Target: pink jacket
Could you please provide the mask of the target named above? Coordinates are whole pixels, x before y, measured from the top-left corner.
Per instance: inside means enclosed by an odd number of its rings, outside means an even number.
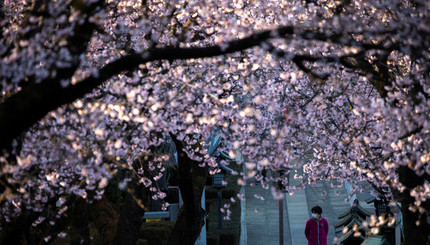
[[[321,220],[320,221],[316,221],[316,220],[312,218],[307,221],[305,231],[305,235],[308,241],[308,245],[327,245],[327,236],[329,228],[327,220],[325,218],[321,218]]]

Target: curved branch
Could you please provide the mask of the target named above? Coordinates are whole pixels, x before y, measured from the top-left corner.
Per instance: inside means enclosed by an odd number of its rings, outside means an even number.
[[[0,149],[6,149],[10,147],[12,140],[45,116],[48,112],[82,97],[112,77],[122,72],[135,69],[141,64],[148,62],[159,60],[181,60],[195,58],[213,57],[247,49],[256,46],[269,39],[294,33],[294,27],[282,27],[274,31],[266,31],[241,39],[228,42],[221,46],[217,45],[206,47],[177,48],[173,47],[159,48],[152,49],[142,54],[132,53],[122,57],[115,61],[110,63],[99,70],[98,74],[91,76],[76,84],[63,88],[56,79],[49,79],[37,84],[33,84],[24,88],[0,104],[0,135],[2,135],[0,142]]]
[[[43,81],[37,84],[33,84],[26,87],[0,104],[0,135],[2,136],[0,140],[0,149],[6,149],[10,147],[12,140],[18,136],[32,125],[41,119],[49,112],[65,104],[70,103],[84,96],[109,79],[125,71],[130,71],[136,69],[140,64],[160,60],[181,60],[201,58],[219,56],[244,50],[261,45],[267,40],[275,38],[299,38],[332,41],[339,41],[338,34],[326,35],[313,30],[298,31],[292,26],[284,26],[276,29],[253,34],[245,38],[223,43],[224,44],[205,47],[199,47],[181,48],[175,47],[153,48],[141,54],[135,53],[131,53],[120,58],[108,64],[99,70],[97,74],[91,76],[76,84],[64,88],[60,85],[60,81],[56,78]],[[350,40],[350,44],[354,45],[356,41]]]

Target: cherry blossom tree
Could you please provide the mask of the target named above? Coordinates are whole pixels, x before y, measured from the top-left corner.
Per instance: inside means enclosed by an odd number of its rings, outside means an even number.
[[[354,191],[363,191],[360,182],[369,182],[380,197],[390,201],[401,201],[406,244],[426,244],[429,233],[430,158],[429,79],[429,5],[424,1],[281,1],[277,0],[257,1],[155,1],[46,0],[42,1],[5,1],[1,3],[0,73],[1,99],[0,109],[1,187],[1,228],[31,224],[16,237],[28,236],[37,226],[60,226],[56,222],[74,207],[78,211],[80,201],[91,203],[103,198],[105,188],[114,175],[126,168],[131,174],[119,182],[119,187],[132,193],[129,200],[139,206],[144,206],[136,195],[149,187],[166,172],[166,156],[156,150],[171,134],[179,154],[180,187],[190,203],[184,205],[184,219],[177,223],[174,232],[179,235],[185,224],[192,226],[190,244],[197,238],[204,214],[197,205],[208,170],[200,167],[216,166],[215,160],[207,156],[203,142],[212,127],[218,126],[224,139],[223,149],[234,159],[239,151],[249,172],[244,178],[260,177],[257,170],[268,169],[275,171],[304,167],[304,185],[321,180],[353,183]],[[153,199],[164,198],[165,194],[155,187],[150,190]],[[64,237],[66,232],[53,232],[42,237],[48,242],[55,236]],[[85,230],[77,240],[89,238]],[[287,186],[288,192],[303,186]],[[286,174],[279,179],[287,184]]]

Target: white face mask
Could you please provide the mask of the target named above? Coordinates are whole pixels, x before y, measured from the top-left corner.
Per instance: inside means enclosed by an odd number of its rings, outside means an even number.
[[[313,213],[312,214],[312,218],[317,219],[317,214]]]

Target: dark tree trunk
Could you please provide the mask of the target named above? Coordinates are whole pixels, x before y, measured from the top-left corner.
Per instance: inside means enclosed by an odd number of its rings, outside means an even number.
[[[70,244],[75,245],[90,244],[89,221],[87,208],[87,204],[85,199],[79,198],[76,202],[71,218]]]
[[[176,145],[178,156],[179,173],[178,177],[179,187],[181,192],[183,203],[173,230],[170,236],[167,244],[170,245],[180,244],[187,245],[193,245],[198,237],[204,224],[204,217],[206,213],[201,207],[201,200],[203,189],[205,185],[208,170],[207,167],[199,167],[199,162],[190,159],[182,149],[182,144],[173,137]]]
[[[108,245],[113,244],[113,240],[117,232],[117,228],[119,217],[112,205],[104,195],[101,200],[94,203],[89,207],[89,214],[90,218],[94,223],[100,235],[100,237],[97,242],[101,244]]]
[[[409,168],[405,166],[401,166],[398,171],[401,183],[408,188],[401,193],[401,200],[402,208],[401,208],[403,219],[403,225],[405,242],[401,245],[407,245],[430,244],[429,240],[430,232],[430,226],[427,222],[427,215],[425,213],[421,214],[417,211],[418,212],[413,212],[408,208],[414,203],[415,199],[410,196],[410,190],[415,187],[424,183],[424,178],[416,175],[414,171]],[[429,212],[429,202],[427,201],[423,206],[427,208],[427,212]]]
[[[25,238],[28,238],[27,244],[34,242],[32,236],[26,237],[24,236],[30,234],[30,230],[31,224],[37,216],[36,214],[28,211],[24,211],[14,222],[10,224],[1,232],[0,239],[0,244],[15,244],[13,245],[25,244]]]
[[[28,229],[25,229],[24,233],[26,240],[27,245],[36,245],[35,239],[32,233],[31,232],[30,228],[26,228]]]
[[[143,185],[137,182],[136,178],[132,178],[132,179],[128,184],[129,188],[125,194],[124,202],[121,205],[120,218],[118,224],[117,233],[114,240],[114,244],[129,245],[135,245],[139,237],[139,233],[143,220],[144,212],[143,206],[139,205],[144,199],[144,190]]]

